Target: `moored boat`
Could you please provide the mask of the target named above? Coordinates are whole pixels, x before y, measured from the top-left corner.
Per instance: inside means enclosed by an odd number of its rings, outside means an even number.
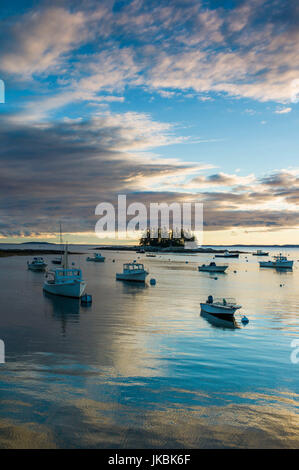
[[[201,308],[201,312],[207,313],[216,316],[220,318],[232,318],[237,310],[242,307],[236,303],[234,299],[228,298],[216,298],[214,299],[212,295],[209,295],[207,301],[204,303],[200,303]]]
[[[117,273],[116,276],[116,280],[121,280],[139,282],[145,282],[146,278],[149,273],[145,269],[143,264],[141,263],[131,262],[133,263],[125,263],[123,266],[123,272],[121,273]]]
[[[103,262],[105,261],[105,257],[104,257],[99,253],[94,253],[94,256],[92,257],[87,257],[86,260],[87,261],[99,262]]]
[[[260,261],[259,263],[260,267],[277,268],[281,269],[282,268],[287,268],[292,269],[293,265],[293,261],[292,260],[288,260],[286,256],[283,256],[280,252],[280,254],[273,257],[273,260],[265,261]]]
[[[227,250],[223,253],[220,253],[215,255],[215,258],[223,257],[226,258],[239,258],[239,253],[232,253]]]
[[[210,272],[224,273],[228,267],[228,265],[216,265],[216,263],[215,262],[211,262],[208,266],[204,264],[200,266],[198,266],[198,269],[199,271]]]
[[[253,256],[268,256],[269,254],[269,252],[266,252],[261,250],[257,250],[257,251],[252,253]]]
[[[86,287],[86,282],[82,278],[82,273],[81,269],[77,268],[68,268],[68,259],[67,246],[66,244],[62,268],[58,268],[54,270],[48,271],[45,278],[43,289],[47,292],[51,294],[68,297],[79,298],[83,295]]]
[[[47,266],[47,265],[42,257],[34,257],[32,261],[31,262],[27,261],[27,265],[28,269],[35,271],[44,271]]]

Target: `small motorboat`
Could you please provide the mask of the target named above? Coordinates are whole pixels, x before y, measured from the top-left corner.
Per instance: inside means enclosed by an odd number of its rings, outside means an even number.
[[[140,253],[144,254],[145,252],[145,250],[143,249],[138,249],[137,248],[136,253]]]
[[[123,272],[121,273],[117,273],[116,276],[116,280],[132,281],[139,282],[145,282],[146,278],[149,273],[145,270],[144,265],[140,263],[132,262],[134,263],[125,263],[123,266]]]
[[[87,257],[86,260],[87,261],[99,262],[103,262],[105,261],[105,257],[104,257],[99,253],[94,253],[94,256],[92,257]]]
[[[201,308],[201,312],[211,314],[224,319],[228,318],[232,318],[237,310],[242,307],[236,303],[234,299],[228,298],[216,298],[214,299],[212,295],[209,295],[207,301],[204,303],[200,303]]]
[[[48,271],[46,274],[43,288],[45,292],[56,295],[68,297],[79,298],[83,295],[86,287],[86,282],[82,278],[82,273],[81,269],[77,268],[68,268],[68,259],[67,244],[65,250],[63,261],[62,268],[58,268],[53,271]]]
[[[259,263],[260,267],[277,268],[281,269],[282,268],[287,268],[292,269],[293,265],[293,261],[292,260],[288,260],[286,256],[283,256],[280,252],[280,254],[273,257],[273,260],[267,261],[260,261]]]
[[[27,261],[27,265],[28,269],[35,271],[44,271],[47,266],[47,265],[42,257],[34,257],[32,261],[31,262]]]
[[[148,253],[147,255],[146,253],[146,257],[156,257],[156,254],[152,253]]]
[[[58,258],[54,258],[52,261],[53,264],[57,265],[61,265],[62,263],[62,257],[56,257]]]
[[[228,267],[228,265],[216,265],[216,263],[215,262],[211,262],[208,266],[204,264],[200,266],[198,266],[198,269],[199,271],[210,272],[224,273]]]
[[[220,253],[215,255],[215,258],[223,257],[226,258],[239,258],[239,253],[232,253],[227,250],[223,253]]]
[[[261,250],[257,250],[257,251],[252,253],[253,256],[268,256],[269,254],[269,252],[266,252]]]

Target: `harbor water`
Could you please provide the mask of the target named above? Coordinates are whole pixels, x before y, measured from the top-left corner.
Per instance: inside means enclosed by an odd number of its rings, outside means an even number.
[[[299,447],[299,353],[295,352],[299,345],[299,249],[288,249],[284,251],[294,262],[293,272],[259,268],[259,258],[250,254],[241,254],[239,259],[214,260],[212,254],[162,254],[152,258],[132,252],[103,251],[105,263],[86,262],[86,257],[93,251],[79,247],[82,254],[70,256],[70,261],[81,268],[93,301],[90,306],[82,306],[79,300],[52,296],[43,292],[44,273],[27,270],[28,256],[0,257],[0,338],[5,342],[5,363],[0,365],[0,448],[252,448]],[[200,315],[200,303],[209,297],[234,297],[242,306],[234,323]],[[131,284],[115,280],[115,274],[122,271],[122,264],[135,259],[144,263],[151,272],[145,285]],[[211,261],[230,264],[226,274],[211,274],[198,271],[197,266]],[[42,255],[50,268],[53,256]],[[242,313],[250,320],[246,325],[241,322]],[[156,278],[156,285],[150,285],[150,278]],[[271,249],[271,253],[278,253],[278,249]]]

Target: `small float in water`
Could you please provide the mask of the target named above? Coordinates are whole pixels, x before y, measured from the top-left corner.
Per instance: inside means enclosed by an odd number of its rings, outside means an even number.
[[[145,269],[143,264],[134,262],[132,263],[125,263],[123,266],[123,272],[121,273],[117,273],[116,276],[116,280],[132,281],[137,282],[145,282],[146,278],[149,273]]]

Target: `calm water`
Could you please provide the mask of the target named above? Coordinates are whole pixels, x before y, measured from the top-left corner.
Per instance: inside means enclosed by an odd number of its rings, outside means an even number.
[[[299,395],[299,365],[291,362],[291,341],[299,337],[299,250],[289,249],[285,252],[296,261],[293,271],[281,273],[274,270],[259,269],[257,258],[249,255],[229,260],[230,267],[227,275],[216,274],[219,278],[197,271],[197,265],[212,260],[212,255],[162,255],[156,258],[141,257],[150,270],[150,276],[157,279],[156,286],[128,285],[115,281],[115,272],[122,270],[122,263],[140,255],[127,252],[106,252],[106,262],[98,264],[85,262],[86,254],[71,257],[82,269],[88,284],[87,292],[93,295],[92,307],[81,307],[79,301],[46,296],[42,291],[43,274],[26,270],[27,257],[0,258],[0,336],[6,344],[6,364],[0,366],[0,447],[84,448],[209,447],[299,447],[298,411]],[[237,318],[237,325],[218,323],[200,315],[200,302],[210,295],[236,297],[250,321],[245,327]],[[50,264],[51,256],[43,256]]]

